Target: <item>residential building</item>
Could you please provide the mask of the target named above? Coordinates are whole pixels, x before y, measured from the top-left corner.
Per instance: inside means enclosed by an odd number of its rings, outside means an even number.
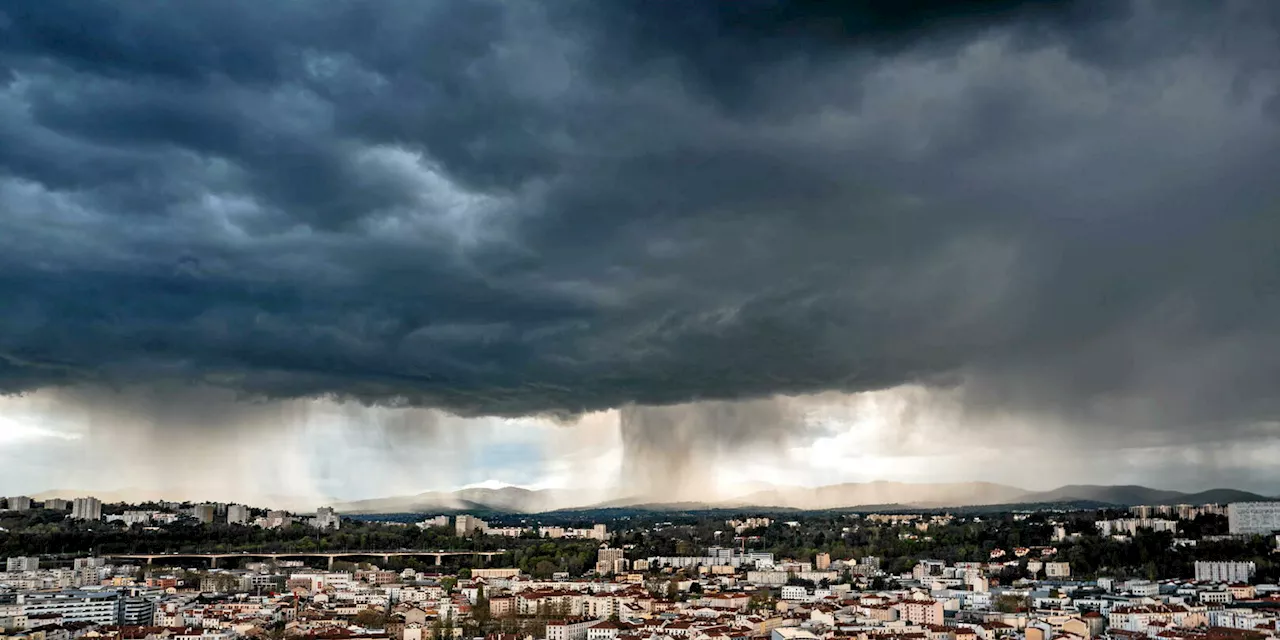
[[[98,569],[106,566],[106,561],[104,558],[96,557],[83,557],[73,559],[73,566],[75,570],[92,569]]]
[[[37,571],[39,568],[39,557],[20,557],[11,557],[7,559],[6,566],[6,571],[11,572]]]
[[[1069,562],[1047,562],[1043,564],[1046,578],[1065,578],[1071,575]]]
[[[829,553],[817,553],[815,559],[815,569],[820,570],[825,570],[829,568],[831,564],[831,558]]]
[[[1195,580],[1225,583],[1248,583],[1256,571],[1255,563],[1238,561],[1196,561],[1194,565]]]
[[[913,624],[928,625],[942,625],[944,621],[943,605],[941,601],[928,599],[920,600],[904,600],[893,605],[899,612],[899,618]]]
[[[1122,534],[1133,536],[1141,529],[1148,529],[1158,532],[1177,532],[1177,522],[1173,520],[1142,518],[1127,518],[1129,519],[1105,520],[1096,521],[1095,525],[1101,535],[1106,536]]]
[[[152,512],[146,511],[130,510],[117,517],[127,526],[131,526],[135,524],[144,525],[151,524],[153,517]],[[108,519],[115,517],[111,515]]]
[[[260,527],[272,529],[281,528],[287,528],[293,525],[293,518],[286,512],[282,510],[273,510],[268,512],[264,519],[262,518]]]
[[[599,621],[587,618],[575,618],[566,620],[554,620],[546,623],[546,640],[587,640],[589,629]]]
[[[122,600],[120,606],[120,623],[124,625],[152,625],[154,618],[156,604],[160,597],[159,590],[151,590],[143,588],[131,589]]]
[[[1123,605],[1112,608],[1107,616],[1110,628],[1136,632],[1145,632],[1152,623],[1158,623],[1186,628],[1206,626],[1208,621],[1205,606],[1191,607],[1179,604],[1152,604],[1150,605]]]
[[[780,593],[780,599],[790,601],[799,601],[807,599],[809,595],[807,588],[803,586],[793,585],[786,585],[781,588]]]
[[[490,527],[485,530],[485,535],[517,538],[525,533],[526,529],[522,527],[513,526],[511,527]]]
[[[113,590],[65,590],[54,592],[27,592],[18,595],[18,603],[23,605],[24,613],[29,619],[36,616],[53,614],[59,616],[65,622],[89,622],[101,624],[117,624],[119,619],[120,592]]]
[[[71,501],[57,498],[54,498],[43,501],[43,508],[47,510],[60,511],[66,511],[70,509],[71,505]]]
[[[1147,505],[1136,505],[1130,507],[1130,513],[1141,519],[1146,519],[1151,518],[1154,513],[1154,507]]]
[[[605,546],[600,548],[598,552],[598,560],[596,566],[596,572],[602,574],[614,573],[619,560],[624,560],[624,550],[620,548],[613,548]]]
[[[470,515],[464,514],[457,516],[455,522],[455,528],[457,536],[470,536],[477,532],[482,532],[488,527],[486,522]]]
[[[248,524],[250,512],[248,507],[244,505],[232,504],[227,507],[227,520],[228,524],[234,524],[243,525]]]
[[[32,501],[31,497],[21,496],[17,496],[7,498],[8,509],[15,511],[26,511],[31,509]]]
[[[1267,535],[1280,529],[1280,502],[1242,502],[1229,504],[1227,509],[1229,534],[1258,534]]]
[[[213,523],[216,513],[216,507],[212,504],[202,504],[192,507],[192,516],[201,523],[209,524]]]
[[[341,522],[341,518],[332,507],[322,507],[317,510],[315,521],[315,527],[321,529],[331,529],[336,530],[340,528]]]
[[[101,520],[102,502],[94,497],[81,497],[73,500],[71,517],[74,519],[85,520]]]

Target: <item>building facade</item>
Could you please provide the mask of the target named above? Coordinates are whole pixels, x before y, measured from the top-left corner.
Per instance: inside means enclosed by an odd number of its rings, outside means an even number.
[[[9,572],[16,572],[35,571],[39,570],[39,557],[9,557],[6,563],[6,570]]]
[[[119,592],[112,590],[93,591],[89,590],[68,590],[56,592],[25,593],[18,595],[19,603],[23,605],[24,613],[28,618],[43,615],[59,615],[64,622],[90,622],[100,624],[118,624],[119,619],[120,599]]]
[[[1243,502],[1228,504],[1229,533],[1238,535],[1245,534],[1268,534],[1280,529],[1280,502]]]
[[[1245,583],[1250,581],[1256,572],[1255,562],[1227,561],[1197,561],[1194,565],[1195,580],[1214,582],[1231,583]]]
[[[101,520],[102,514],[102,504],[100,500],[92,497],[77,498],[73,501],[71,517],[74,519],[85,520]]]
[[[250,515],[249,508],[244,505],[233,504],[228,506],[227,511],[227,520],[228,524],[236,524],[243,525],[248,524]]]

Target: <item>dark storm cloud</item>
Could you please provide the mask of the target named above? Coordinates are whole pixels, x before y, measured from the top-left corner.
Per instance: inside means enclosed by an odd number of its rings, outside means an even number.
[[[1232,425],[1275,420],[1280,376],[1280,216],[1277,180],[1280,15],[1270,3],[1048,2],[634,2],[28,3],[0,11],[0,384],[6,390],[179,381],[275,398],[331,396],[476,414],[570,413],[606,407],[889,387],[907,382],[960,387],[975,411],[1027,411],[1105,427]]]

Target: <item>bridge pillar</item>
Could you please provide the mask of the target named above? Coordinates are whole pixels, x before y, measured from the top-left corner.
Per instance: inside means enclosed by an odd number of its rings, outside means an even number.
[[[384,564],[384,567],[390,563],[390,557],[392,557],[388,554],[385,554],[381,556]]]
[[[442,561],[443,555],[441,554],[435,554],[435,565],[438,566],[442,565]]]
[[[215,556],[211,556],[210,559],[210,568],[212,569],[216,569],[218,565],[218,558]]]
[[[333,569],[335,558],[332,554],[327,556],[328,569],[331,570]]]

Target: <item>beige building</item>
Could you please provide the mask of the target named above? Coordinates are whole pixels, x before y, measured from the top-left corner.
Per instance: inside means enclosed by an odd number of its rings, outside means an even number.
[[[487,522],[466,514],[456,516],[455,525],[456,534],[463,537],[470,536],[477,532],[483,532],[487,527]]]
[[[102,502],[94,497],[84,497],[82,498],[76,498],[73,503],[71,516],[73,519],[88,520],[101,520]]]
[[[1070,567],[1068,562],[1048,562],[1043,564],[1046,578],[1060,578],[1071,577]]]
[[[624,554],[624,550],[620,548],[613,548],[605,546],[600,548],[598,552],[598,560],[596,566],[596,572],[602,574],[607,574],[616,572],[622,562],[619,561],[625,561]]]
[[[942,625],[944,621],[943,606],[940,601],[929,599],[921,600],[904,600],[891,606],[899,612],[899,619],[915,624],[928,625]]]

